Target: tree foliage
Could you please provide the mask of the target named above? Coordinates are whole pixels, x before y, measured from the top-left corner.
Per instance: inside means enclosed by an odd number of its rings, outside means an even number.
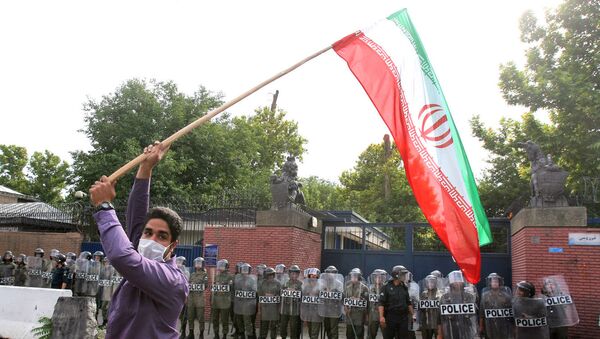
[[[160,200],[173,199],[180,201],[193,201],[205,196],[217,195],[226,190],[248,191],[256,190],[259,198],[268,199],[268,177],[284,163],[287,153],[300,157],[304,152],[305,139],[299,136],[296,122],[286,120],[284,111],[271,112],[268,108],[260,108],[252,115],[232,118],[226,114],[214,119],[193,131],[173,144],[167,156],[155,170],[153,178],[152,196]],[[86,113],[84,132],[91,141],[92,150],[88,152],[80,151],[73,152],[75,177],[77,189],[85,190],[102,175],[108,175],[139,154],[145,146],[157,140],[162,140],[221,104],[221,95],[210,92],[203,87],[191,96],[181,93],[173,82],[146,81],[135,79],[126,82],[113,93],[106,95],[100,100],[89,100],[84,106]],[[128,173],[117,187],[117,197],[125,198],[135,173]]]
[[[526,65],[520,69],[513,61],[500,66],[499,86],[506,101],[513,105],[521,105],[529,109],[520,120],[501,119],[499,128],[495,130],[484,126],[479,117],[475,117],[471,122],[474,135],[484,142],[484,147],[492,154],[490,170],[486,172],[479,185],[484,205],[490,215],[502,215],[514,200],[528,194],[529,168],[524,151],[517,149],[517,142],[532,140],[539,144],[543,152],[552,154],[554,161],[570,173],[568,184],[569,194],[581,195],[583,177],[598,177],[600,172],[600,72],[598,66],[600,62],[600,2],[596,0],[567,0],[556,9],[546,14],[545,25],[540,25],[532,12],[526,12],[520,20],[521,40],[526,46]],[[548,123],[537,119],[535,112],[547,112]]]
[[[14,145],[0,145],[0,184],[10,188],[21,193],[32,196],[42,201],[49,203],[59,203],[64,200],[62,193],[70,183],[70,166],[48,150],[41,152],[35,152],[29,159],[26,148]]]
[[[20,192],[25,192],[27,189],[27,179],[25,176],[24,170],[28,161],[28,157],[26,148],[14,145],[0,145],[0,184]]]

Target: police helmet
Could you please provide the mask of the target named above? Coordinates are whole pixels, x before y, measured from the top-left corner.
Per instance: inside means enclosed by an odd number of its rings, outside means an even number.
[[[241,274],[251,274],[252,266],[250,264],[246,263],[242,263],[239,269]]]
[[[34,252],[34,255],[36,255],[40,254],[42,258],[44,255],[44,250],[41,248],[36,248]]]
[[[320,272],[321,271],[317,268],[309,268],[305,270],[305,276],[310,279],[312,274],[313,278],[319,278]]]
[[[54,260],[59,263],[65,263],[67,258],[64,254],[60,253],[58,253],[58,254],[54,256]]]
[[[408,271],[405,266],[399,265],[397,265],[393,267],[391,274],[392,278],[396,279],[400,279],[402,278],[401,275],[405,275]]]
[[[229,268],[229,263],[227,259],[222,259],[217,262],[217,269],[220,270],[228,270]]]
[[[337,274],[338,272],[337,268],[335,266],[331,265],[329,266],[325,269],[324,273],[330,273]]]
[[[525,295],[530,298],[534,297],[535,295],[535,287],[531,282],[525,281],[519,281],[521,282],[517,283],[517,288],[525,292]]]
[[[27,255],[23,253],[19,254],[16,258],[16,261],[19,262],[21,262],[26,263],[27,257]]]
[[[285,273],[286,269],[286,265],[282,264],[277,264],[275,267],[275,271],[277,274],[281,274]]]
[[[460,270],[456,270],[451,272],[448,274],[448,282],[449,284],[458,283],[463,283],[465,282],[464,277],[461,271]]]
[[[362,280],[362,273],[360,269],[358,268],[354,268],[350,271],[349,275],[350,279],[355,281],[359,281]]]
[[[102,260],[105,256],[104,252],[100,251],[95,251],[93,254],[94,259],[96,257],[100,257],[100,260]]]
[[[69,259],[76,260],[77,258],[76,254],[72,252],[68,252],[64,255]]]
[[[432,289],[437,288],[438,277],[432,274],[425,276],[425,285],[424,287],[431,290]]]
[[[6,251],[5,252],[2,258],[2,259],[8,261],[12,261],[14,256],[13,255],[12,251],[8,250]]]
[[[498,283],[498,287],[500,287],[504,285],[504,282],[502,277],[496,273],[491,273],[487,276],[486,280],[488,288],[489,287],[491,287],[492,283],[492,281],[496,280]]]
[[[80,253],[79,258],[80,259],[88,260],[92,259],[92,255],[91,252],[87,251],[84,251]]]
[[[201,269],[204,269],[205,267],[205,261],[203,257],[198,257],[193,260],[194,267],[196,267],[200,266]]]
[[[176,264],[178,265],[185,266],[187,259],[183,256],[177,256],[175,260],[176,260]]]
[[[443,277],[442,273],[438,270],[435,270],[433,271],[429,274],[436,276],[437,278],[441,278]]]
[[[270,267],[267,267],[264,272],[264,278],[267,279],[271,277],[275,277],[276,271],[276,270]]]
[[[52,249],[50,252],[50,257],[51,259],[55,257],[57,257],[55,256],[61,252],[57,249]]]
[[[300,273],[300,269],[298,265],[292,265],[289,269],[289,273]]]

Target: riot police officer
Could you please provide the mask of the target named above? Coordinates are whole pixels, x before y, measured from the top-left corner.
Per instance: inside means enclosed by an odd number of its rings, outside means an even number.
[[[258,291],[259,299],[259,308],[261,313],[260,332],[260,339],[266,339],[270,331],[271,339],[277,339],[277,326],[279,319],[279,310],[281,299],[280,295],[281,291],[281,283],[276,278],[276,271],[272,268],[267,268],[264,273],[264,279],[262,284]]]
[[[208,281],[208,276],[206,271],[204,258],[198,257],[193,260],[194,272],[190,275],[189,286],[190,293],[187,302],[187,307],[189,327],[189,332],[188,339],[193,339],[194,337],[195,320],[198,319],[199,325],[200,339],[204,339],[204,334],[205,320],[204,316],[205,304],[204,294]]]
[[[225,339],[229,331],[229,313],[231,308],[233,288],[233,276],[229,271],[229,263],[226,259],[222,259],[217,262],[217,273],[211,287],[211,305],[212,319],[215,336],[214,339],[220,339],[220,326],[222,330],[223,339]]]
[[[323,319],[324,331],[328,339],[338,339],[339,336],[338,329],[339,320],[342,312],[343,298],[343,284],[344,279],[335,266],[331,265],[326,268],[323,274],[320,275],[319,280],[319,284],[321,304],[319,306],[319,314]]]
[[[0,265],[0,285],[14,285],[14,276],[17,265],[13,261],[13,253],[10,251],[6,251],[2,258],[2,262]]]
[[[419,318],[419,323],[422,336],[423,339],[428,339],[437,338],[439,332],[441,334],[440,311],[440,301],[442,294],[440,287],[439,279],[436,275],[430,274],[421,282],[419,304],[418,308]]]
[[[387,280],[388,275],[386,271],[382,269],[375,269],[369,278],[369,305],[368,328],[368,339],[375,339],[380,328],[379,317],[379,298],[380,294],[383,290],[384,284]]]
[[[402,338],[408,337],[408,319],[412,317],[414,313],[408,290],[408,288],[405,283],[408,271],[404,266],[398,265],[393,267],[391,274],[392,278],[384,287],[379,299],[380,306],[379,307],[380,324],[383,328],[384,338],[391,339],[395,337]]]
[[[344,291],[344,311],[346,323],[346,337],[350,339],[364,339],[364,322],[367,317],[369,292],[368,288],[363,282],[362,272],[359,268],[355,268],[350,271],[346,280]]]
[[[319,335],[322,318],[319,313],[320,299],[319,295],[320,293],[319,279],[320,271],[316,268],[309,268],[305,270],[304,279],[302,286],[301,311],[300,309],[301,318],[306,324],[308,328],[308,334],[310,339],[318,339]]]
[[[513,299],[512,305],[515,322],[516,333],[516,339],[527,339],[534,338],[545,339],[549,338],[549,331],[547,319],[547,314],[545,300],[535,297],[535,286],[531,283],[527,281],[520,281],[517,285],[515,296]]]
[[[300,319],[300,307],[302,287],[302,282],[300,279],[300,269],[298,265],[292,265],[289,270],[289,279],[282,287],[281,295],[280,326],[280,332],[282,339],[286,339],[288,332],[288,323],[289,325],[291,339],[299,339],[302,325]]]
[[[51,288],[56,289],[67,289],[70,284],[69,277],[69,270],[66,266],[66,255],[59,253],[53,256],[56,263],[55,267],[52,271],[52,277]]]
[[[481,299],[480,326],[480,333],[484,334],[487,339],[510,339],[514,337],[514,320],[512,314],[512,295],[510,289],[504,285],[503,278],[499,275],[495,273],[491,273],[486,279],[487,287],[483,290]]]
[[[17,286],[26,286],[27,282],[27,270],[26,263],[27,257],[25,254],[21,254],[15,258],[15,261],[16,267],[14,271],[14,276],[15,280],[14,285]]]

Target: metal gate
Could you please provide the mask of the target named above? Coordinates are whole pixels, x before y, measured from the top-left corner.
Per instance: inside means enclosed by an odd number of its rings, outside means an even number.
[[[445,275],[458,267],[429,224],[423,223],[376,224],[372,223],[353,223],[343,222],[339,220],[331,222],[324,221],[322,237],[322,248],[321,267],[335,265],[341,273],[345,275],[354,267],[360,268],[365,274],[369,274],[375,269],[380,268],[390,272],[394,265],[405,265],[413,274],[416,281],[423,278],[433,270],[439,270]],[[482,287],[488,274],[494,272],[502,275],[507,282],[512,281],[511,268],[510,222],[503,219],[489,219],[491,229],[494,239],[493,243],[481,248],[481,279],[479,287]]]

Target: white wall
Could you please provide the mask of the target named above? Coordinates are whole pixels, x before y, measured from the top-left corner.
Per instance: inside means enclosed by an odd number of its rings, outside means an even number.
[[[72,290],[67,290],[6,286],[0,286],[0,337],[6,337],[14,339],[21,338],[34,338],[31,332],[32,329],[40,326],[38,320],[41,316],[51,317],[58,298],[62,296],[68,297],[72,297]]]

